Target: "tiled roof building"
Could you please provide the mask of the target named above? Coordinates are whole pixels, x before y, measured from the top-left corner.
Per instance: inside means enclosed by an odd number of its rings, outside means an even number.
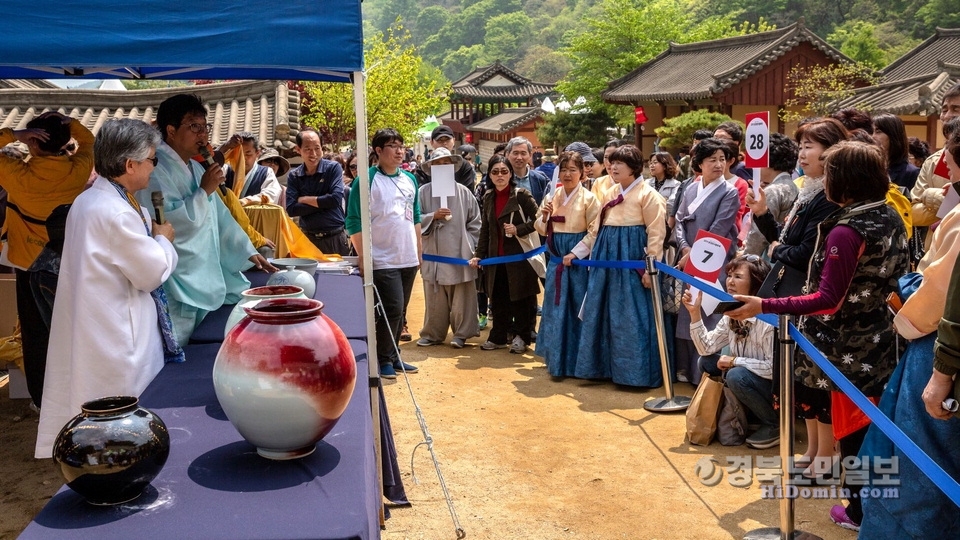
[[[497,61],[490,65],[477,68],[452,84],[450,113],[439,118],[443,123],[451,127],[456,135],[462,137],[462,141],[476,145],[482,160],[486,161],[492,153],[493,147],[518,135],[527,137],[535,146],[539,146],[534,130],[542,121],[540,104],[543,99],[554,94],[555,85],[533,81],[520,75]]]
[[[671,43],[667,50],[621,78],[610,82],[602,97],[606,102],[644,107],[648,120],[642,142],[644,153],[652,152],[655,135],[652,128],[661,126],[662,120],[695,109],[708,109],[721,112],[742,120],[746,112],[770,110],[771,130],[784,132],[786,126],[778,120],[777,114],[789,97],[786,81],[788,73],[794,68],[852,62],[853,61],[805,27],[802,20],[784,28],[754,34],[686,44]]]
[[[932,143],[943,137],[939,134],[937,123],[942,97],[947,90],[960,82],[960,29],[937,28],[935,34],[877,73],[880,80],[879,84],[859,89],[850,97],[838,103],[836,107],[864,107],[874,114],[884,112],[901,116],[908,128],[908,132]],[[925,132],[910,127],[925,126]]]
[[[75,89],[62,89],[43,81],[0,80],[0,127],[22,128],[33,118],[48,110],[57,110],[82,121],[85,126],[95,133],[104,122],[111,118],[136,118],[149,123],[155,120],[156,109],[163,100],[176,94],[188,92],[198,94],[210,110],[209,120],[214,126],[210,142],[215,146],[224,142],[233,134],[240,131],[249,131],[257,135],[262,145],[275,148],[287,155],[292,155],[295,135],[299,130],[299,93],[288,88],[285,81],[240,81],[158,89],[115,91]]]

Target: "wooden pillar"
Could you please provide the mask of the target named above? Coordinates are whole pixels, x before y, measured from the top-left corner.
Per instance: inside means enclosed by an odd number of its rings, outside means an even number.
[[[939,148],[938,139],[940,135],[938,128],[939,115],[935,114],[927,115],[927,120],[926,139],[932,152]]]

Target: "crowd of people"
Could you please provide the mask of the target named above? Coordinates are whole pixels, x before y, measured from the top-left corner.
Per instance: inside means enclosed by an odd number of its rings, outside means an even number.
[[[752,191],[753,176],[741,163],[742,128],[732,122],[696,135],[689,152],[690,178],[677,179],[680,168],[670,153],[656,152],[646,161],[635,146],[614,140],[600,150],[575,141],[546,160],[552,181],[531,166],[529,140],[514,138],[491,158],[476,193],[480,211],[479,236],[459,225],[460,237],[477,244],[469,264],[478,271],[479,322],[494,322],[481,350],[509,347],[511,353],[525,353],[533,340],[551,376],[609,380],[627,386],[654,387],[662,384],[657,339],[665,340],[674,380],[698,384],[702,374],[721,376],[758,426],[745,441],[760,450],[779,445],[778,395],[773,328],[755,317],[761,313],[796,315],[800,330],[855,387],[893,416],[923,425],[922,445],[953,477],[960,477],[960,460],[943,451],[948,437],[958,435],[957,422],[939,404],[952,393],[960,355],[956,351],[957,322],[943,321],[950,334],[934,364],[934,332],[944,312],[956,252],[953,222],[960,209],[939,209],[951,180],[960,180],[954,153],[960,153],[960,85],[944,94],[941,118],[946,146],[917,165],[910,164],[926,150],[908,140],[905,127],[896,117],[845,110],[828,117],[802,120],[793,137],[771,134],[769,167],[760,170],[758,193]],[[856,457],[902,455],[805,353],[797,349],[795,408],[806,422],[808,446],[793,465],[811,482],[828,482]],[[743,305],[725,313],[704,313],[702,295],[686,292],[678,315],[666,314],[666,335],[657,333],[649,273],[634,268],[578,265],[577,260],[636,262],[650,257],[684,269],[699,231],[708,231],[729,241],[718,280]],[[945,511],[953,504],[903,459],[909,478],[928,488],[901,492],[900,500],[863,500],[855,496],[831,509],[830,518],[843,528],[879,531],[897,521],[896,537],[927,530],[932,520],[905,516],[922,507],[924,517]],[[546,244],[546,270],[538,281],[536,265],[526,260],[484,266],[483,260],[529,252],[525,238],[536,235]],[[432,328],[417,345],[438,345],[446,329]],[[473,309],[473,302],[426,306],[428,319],[432,310]],[[439,255],[463,259],[465,247],[457,242],[454,249],[432,248]],[[906,300],[896,319],[887,302],[889,296]],[[540,327],[533,325],[541,286],[543,291]],[[855,494],[859,491],[844,472],[844,488]],[[462,329],[451,344],[459,349],[464,343]],[[912,297],[905,281],[921,283]]]
[[[26,377],[33,402],[41,411],[36,457],[49,457],[55,435],[82,402],[107,394],[139,394],[167,361],[184,361],[183,345],[208,313],[238,300],[249,283],[242,272],[255,267],[272,272],[273,245],[245,223],[244,204],[280,203],[321,252],[363,256],[364,237],[368,238],[377,297],[376,340],[382,378],[419,371],[399,357],[397,345],[409,335],[406,313],[419,272],[426,314],[415,345],[469,347],[540,355],[552,377],[573,377],[647,388],[663,385],[659,342],[668,353],[671,378],[696,385],[703,375],[720,376],[758,425],[745,441],[755,449],[779,444],[774,328],[756,318],[759,313],[796,314],[800,330],[854,385],[898,422],[910,422],[922,448],[953,476],[960,479],[960,459],[944,451],[960,431],[940,402],[954,394],[954,379],[960,366],[959,284],[950,282],[960,245],[960,209],[940,209],[951,182],[960,181],[960,90],[959,85],[943,95],[941,119],[947,144],[936,152],[910,138],[898,117],[851,110],[802,121],[793,136],[771,133],[769,166],[759,171],[757,192],[741,159],[742,128],[735,121],[697,132],[682,159],[658,150],[646,159],[636,146],[616,139],[597,149],[579,141],[542,153],[521,136],[497,147],[481,172],[473,146],[455,147],[454,132],[443,124],[432,131],[428,156],[415,156],[401,134],[388,127],[373,134],[368,175],[371,231],[362,236],[360,197],[350,191],[358,177],[359,155],[326,155],[318,131],[303,127],[295,137],[302,164],[295,167],[248,132],[235,135],[217,150],[240,157],[228,167],[203,158],[209,148],[208,112],[199,97],[182,93],[159,104],[155,127],[136,120],[107,120],[96,137],[79,122],[55,112],[41,114],[21,130],[0,129],[0,146],[19,140],[29,149],[30,160],[8,150],[0,153],[0,184],[8,193],[2,262],[15,268]],[[808,447],[795,464],[811,482],[827,480],[845,457],[901,455],[806,354],[798,350],[795,409],[806,422]],[[703,295],[687,288],[677,313],[664,312],[665,332],[657,330],[652,273],[633,264],[650,258],[684,270],[701,230],[729,241],[717,279],[742,305],[724,313],[705,312]],[[852,499],[829,516],[842,527],[870,531],[869,538],[919,536],[952,505],[904,458],[900,474],[922,488],[902,488],[900,500]],[[152,194],[160,194],[165,218],[160,221]],[[888,297],[904,300],[898,313],[888,308]],[[86,337],[110,334],[109,344]],[[529,256],[542,243],[547,253]]]

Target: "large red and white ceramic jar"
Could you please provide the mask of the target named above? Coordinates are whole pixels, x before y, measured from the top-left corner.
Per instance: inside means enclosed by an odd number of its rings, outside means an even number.
[[[316,443],[333,428],[347,407],[356,383],[356,361],[346,335],[332,320],[321,313],[323,305],[319,300],[301,298],[267,299],[245,310],[247,316],[228,332],[216,358],[213,370],[213,380],[217,397],[227,417],[245,439],[254,445],[261,456],[272,459],[293,459],[308,455],[314,451]]]

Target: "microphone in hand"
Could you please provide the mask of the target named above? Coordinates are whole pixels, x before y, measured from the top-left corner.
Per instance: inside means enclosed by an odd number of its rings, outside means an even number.
[[[151,202],[155,212],[155,220],[158,224],[162,224],[165,222],[163,206],[164,206],[164,198],[162,192],[158,191],[153,191],[151,194]]]
[[[212,167],[218,166],[217,162],[215,161],[211,152],[207,145],[203,145],[199,146],[199,155],[204,159],[204,164],[208,171]],[[226,186],[224,183],[220,183],[218,187],[221,192],[221,194],[226,195]]]

